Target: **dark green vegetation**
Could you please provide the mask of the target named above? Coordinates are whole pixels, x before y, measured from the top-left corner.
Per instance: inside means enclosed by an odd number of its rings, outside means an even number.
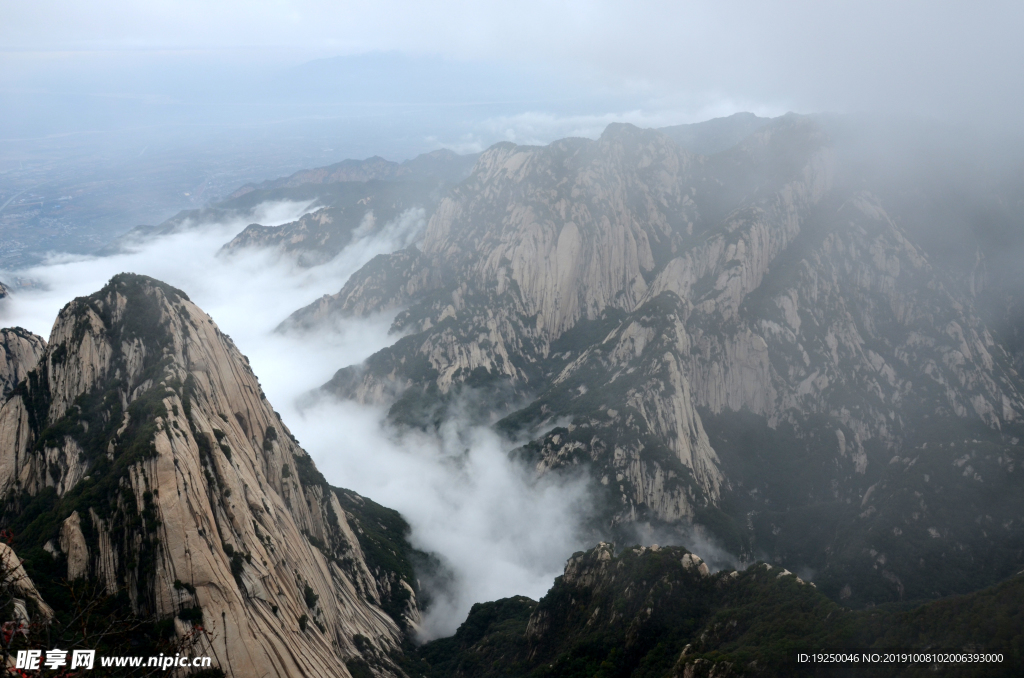
[[[48,372],[70,352],[51,347],[51,360],[42,362],[13,392],[26,400],[35,441],[32,454],[43,456],[48,449],[62,446],[68,437],[82,449],[80,461],[87,467],[86,477],[59,498],[51,485],[31,494],[27,488],[11,490],[0,507],[0,525],[14,533],[19,553],[31,578],[36,581],[44,598],[60,612],[70,604],[67,591],[59,585],[67,566],[42,548],[48,541],[58,539],[61,524],[76,510],[79,514],[83,533],[90,549],[98,549],[98,537],[87,517],[92,510],[104,522],[114,543],[122,545],[127,557],[118,562],[118,580],[131,576],[146,580],[151,574],[158,544],[155,532],[159,522],[152,507],[152,493],[145,492],[141,511],[127,476],[136,463],[154,455],[153,438],[157,430],[157,418],[167,415],[161,400],[172,391],[184,396],[183,385],[176,380],[167,381],[165,351],[171,340],[160,317],[159,294],[171,301],[186,297],[181,291],[143,276],[121,273],[96,294],[74,300],[64,311],[70,311],[77,322],[71,342],[81,341],[88,329],[90,311],[100,318],[106,337],[113,345],[141,344],[142,366],[135,380],[130,382],[124,354],[117,353],[108,378],[91,391],[78,397],[64,415],[53,422],[47,417],[51,402]],[[112,315],[117,296],[124,297],[134,312],[116,320]],[[68,469],[60,463],[51,463],[46,471],[54,483],[60,483]],[[130,423],[119,432],[124,419],[122,402],[141,387],[127,409]],[[152,609],[152,600],[139,600],[141,611]]]
[[[771,430],[762,418],[744,413],[703,414],[703,422],[733,484],[720,505],[725,520],[708,527],[729,545],[797,571],[812,570],[821,591],[843,604],[856,607],[884,602],[913,601],[973,591],[994,584],[1018,572],[1024,547],[1024,475],[1017,450],[1006,445],[1005,436],[983,426],[968,427],[955,418],[934,422],[930,440],[900,454],[882,450],[869,451],[867,471],[862,477],[843,466],[834,432],[843,428],[838,422],[801,422],[800,428],[786,422]],[[818,434],[800,435],[800,429]]]
[[[97,659],[95,670],[99,672],[99,657],[128,655],[141,656],[174,655],[178,653],[201,654],[203,649],[202,612],[199,608],[185,608],[178,613],[178,618],[193,625],[193,630],[180,639],[176,636],[173,616],[161,619],[143,617],[132,612],[126,591],[112,597],[101,591],[99,585],[80,581],[62,585],[65,591],[61,607],[49,623],[32,623],[21,633],[14,633],[5,648],[9,656],[14,657],[19,650],[28,649],[71,648],[96,649]],[[110,668],[101,670],[104,676],[124,676],[161,675],[162,669],[142,669]],[[191,675],[212,678],[223,678],[224,674],[221,669],[211,669]],[[5,618],[10,618],[10,609],[4,609]],[[31,604],[28,611],[34,615],[36,611]]]
[[[538,605],[535,601],[521,596],[485,603],[474,604],[466,620],[459,628],[454,636],[437,640],[421,646],[409,662],[410,674],[429,677],[482,676],[520,676],[529,674],[530,664],[526,659],[529,649],[525,633],[530,616]]]
[[[414,549],[408,541],[410,527],[398,512],[380,505],[350,490],[332,488],[336,495],[357,537],[367,565],[378,582],[381,595],[381,607],[404,629],[408,628],[406,614],[414,609],[413,596],[423,596],[414,566],[428,566],[430,561],[428,555]]]
[[[703,575],[697,567],[683,565],[685,549],[669,547],[657,550],[633,548],[615,555],[610,544],[573,556],[550,592],[538,602],[518,597],[475,606],[455,636],[421,646],[411,674],[427,678],[550,677],[566,678],[836,675],[863,676],[1014,676],[1024,669],[1024,575],[990,589],[914,607],[878,607],[860,612],[844,608],[784,570],[757,563],[744,571]],[[907,650],[1004,653],[1002,665],[959,665],[952,670],[906,665],[873,670],[862,666],[812,671],[796,664],[797,652],[855,649],[863,651]]]

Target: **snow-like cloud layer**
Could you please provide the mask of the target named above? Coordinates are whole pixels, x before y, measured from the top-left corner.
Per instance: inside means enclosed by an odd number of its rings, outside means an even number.
[[[273,331],[286,316],[325,293],[335,293],[355,270],[375,255],[406,246],[423,227],[423,210],[413,209],[379,228],[357,228],[355,241],[331,262],[311,268],[298,267],[293,259],[263,249],[217,255],[222,245],[253,220],[269,225],[290,222],[315,206],[304,203],[273,203],[228,223],[191,224],[184,231],[134,245],[133,251],[108,257],[53,255],[42,265],[23,271],[0,273],[0,280],[32,280],[35,286],[21,289],[0,304],[0,324],[21,326],[46,337],[60,308],[74,297],[94,293],[119,271],[149,275],[184,290],[246,354],[270,401],[331,483],[354,490],[401,512],[412,527],[411,541],[416,548],[437,555],[444,576],[423,577],[431,601],[421,634],[424,640],[453,633],[474,603],[515,595],[542,596],[562,570],[566,557],[583,546],[578,525],[586,510],[586,490],[583,478],[550,478],[537,482],[506,454],[512,445],[485,428],[472,427],[454,418],[436,435],[393,431],[384,422],[385,410],[324,398],[311,405],[305,395],[328,380],[337,369],[360,361],[397,339],[387,334],[393,314],[345,321],[317,333],[284,334]]]

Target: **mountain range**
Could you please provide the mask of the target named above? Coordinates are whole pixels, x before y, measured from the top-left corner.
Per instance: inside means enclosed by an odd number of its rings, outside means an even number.
[[[821,647],[996,649],[1021,666],[1020,574],[1024,567],[1024,483],[1021,470],[1024,406],[1020,252],[1024,165],[995,161],[975,144],[838,117],[789,115],[769,120],[746,115],[657,131],[614,123],[597,139],[564,139],[543,147],[501,143],[472,158],[442,152],[402,163],[351,161],[240,189],[227,201],[130,234],[119,244],[199,227],[210,218],[244,218],[268,200],[312,201],[305,216],[282,226],[248,225],[220,253],[269,248],[309,269],[330,261],[354,241],[387,233],[396,250],[373,258],[344,284],[286,318],[277,331],[302,335],[350,318],[390,312],[395,341],[360,364],[343,366],[312,396],[384,405],[392,426],[433,432],[455,418],[496,430],[535,479],[572,473],[589,477],[588,552],[575,554],[544,599],[513,598],[477,605],[455,636],[415,647],[416,629],[428,604],[419,577],[437,564],[411,547],[404,518],[367,498],[327,483],[268,402],[245,357],[182,290],[129,273],[63,308],[47,341],[15,327],[0,335],[5,399],[0,415],[0,518],[38,591],[60,621],[73,607],[59,581],[90,582],[124,611],[154,623],[145,636],[152,647],[202,625],[201,647],[230,675],[475,676],[668,676],[795,675],[794,653]],[[710,541],[725,554],[718,572],[691,550]],[[906,666],[878,675],[924,675],[922,667]]]
[[[891,216],[882,197],[871,192],[826,123],[790,115],[765,125],[730,149],[708,157],[689,154],[661,133],[613,124],[597,141],[569,139],[540,148],[498,144],[480,157],[471,175],[440,202],[420,244],[373,260],[337,293],[295,313],[291,322],[308,326],[320,319],[394,309],[399,340],[361,364],[341,369],[323,389],[341,398],[390,403],[393,419],[413,426],[434,426],[465,389],[473,388],[479,414],[511,437],[529,439],[517,453],[541,475],[572,467],[587,467],[601,501],[595,531],[618,537],[638,522],[669,530],[694,523],[742,557],[815,572],[823,592],[852,604],[864,605],[965,592],[1020,570],[1022,542],[1018,462],[1024,387],[984,291],[980,244],[967,270],[951,268]]]

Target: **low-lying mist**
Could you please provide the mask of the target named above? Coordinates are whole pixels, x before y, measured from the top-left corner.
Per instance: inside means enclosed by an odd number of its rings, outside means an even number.
[[[311,401],[307,394],[328,380],[337,369],[359,362],[398,338],[387,333],[394,313],[343,321],[320,331],[297,334],[274,332],[283,319],[325,293],[337,292],[352,273],[375,255],[404,247],[423,225],[423,210],[409,210],[390,224],[357,230],[354,241],[332,261],[308,269],[297,265],[295,259],[269,250],[243,250],[226,256],[218,250],[253,220],[266,225],[287,223],[316,207],[306,203],[272,203],[229,223],[196,223],[178,233],[134,244],[133,251],[106,257],[51,255],[42,266],[0,273],[0,280],[32,281],[0,304],[0,325],[18,325],[47,338],[58,311],[72,298],[97,292],[115,273],[132,272],[151,276],[184,290],[246,354],[270,401],[332,484],[352,489],[402,513],[412,528],[412,546],[438,557],[442,572],[420,579],[431,602],[419,636],[425,640],[454,633],[474,603],[515,595],[542,596],[561,572],[568,555],[588,545],[579,527],[587,512],[585,479],[552,477],[536,481],[506,454],[512,445],[488,430],[454,419],[445,423],[437,435],[396,431],[384,423],[386,410],[328,398]]]
[[[435,554],[441,561],[441,571],[420,578],[430,598],[420,638],[426,640],[452,634],[474,604],[519,594],[538,599],[549,589],[570,554],[585,547],[579,522],[589,512],[585,477],[546,477],[534,482],[526,468],[509,459],[509,444],[488,429],[451,419],[442,425],[439,435],[394,430],[382,425],[386,410],[327,398],[300,413],[301,444],[313,454],[319,468],[331,482],[355,489],[402,513],[412,527],[411,541],[415,547]]]

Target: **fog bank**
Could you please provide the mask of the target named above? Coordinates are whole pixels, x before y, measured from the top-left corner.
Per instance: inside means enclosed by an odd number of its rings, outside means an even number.
[[[450,420],[438,435],[394,432],[383,423],[386,410],[326,398],[300,410],[299,398],[327,381],[337,369],[360,361],[399,338],[387,333],[394,313],[345,321],[318,333],[284,334],[273,331],[289,314],[327,292],[336,292],[353,272],[377,254],[406,246],[423,227],[423,210],[413,209],[367,234],[368,228],[356,229],[356,240],[332,261],[312,268],[298,267],[293,259],[270,251],[248,250],[218,256],[221,246],[254,220],[267,225],[287,223],[316,206],[303,203],[262,204],[253,216],[228,223],[193,224],[183,232],[136,244],[134,251],[107,257],[51,255],[44,264],[22,271],[0,272],[0,280],[32,280],[34,287],[22,289],[0,303],[0,325],[19,325],[47,338],[58,311],[72,298],[97,292],[115,273],[132,272],[151,276],[184,290],[246,354],[270,401],[331,484],[352,489],[402,513],[412,527],[411,542],[416,548],[435,555],[443,567],[438,576],[420,578],[431,604],[425,615],[421,639],[453,634],[474,603],[515,595],[543,596],[571,553],[588,545],[580,538],[579,521],[587,512],[585,482],[582,478],[550,478],[536,482],[506,454],[511,445],[490,431]]]

